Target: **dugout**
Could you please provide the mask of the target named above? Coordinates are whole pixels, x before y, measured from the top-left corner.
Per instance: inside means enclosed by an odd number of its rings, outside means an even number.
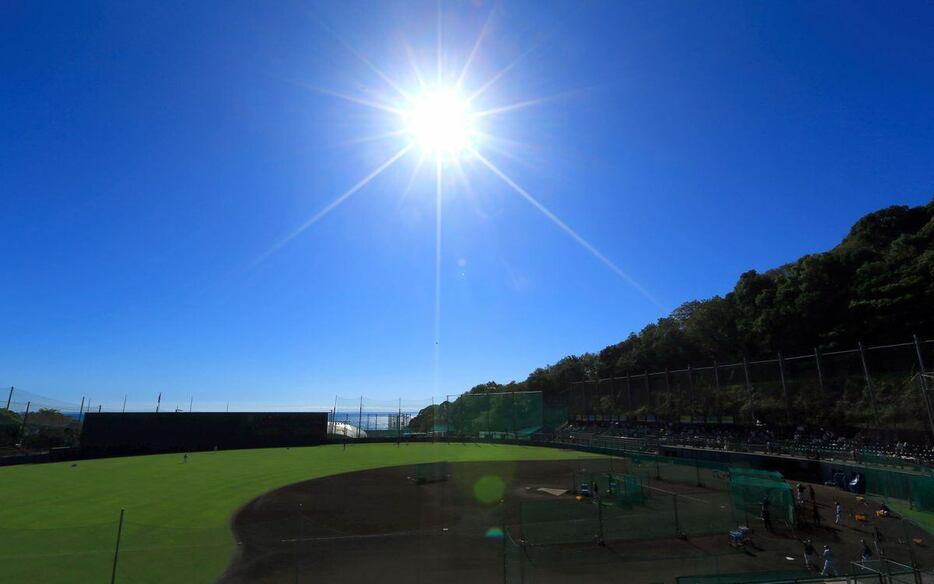
[[[328,413],[310,413],[252,412],[248,413],[198,412],[194,413],[88,413],[84,420],[81,436],[82,453],[87,456],[102,456],[164,452],[176,452],[218,449],[235,449],[316,445],[326,442]]]

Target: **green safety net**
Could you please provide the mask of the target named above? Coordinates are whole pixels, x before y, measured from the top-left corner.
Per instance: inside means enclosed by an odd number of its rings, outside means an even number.
[[[631,505],[643,503],[646,496],[642,477],[623,473],[605,472],[590,472],[585,470],[572,473],[571,491],[578,492],[584,483],[592,488],[596,487],[596,492],[602,500],[606,501],[610,500],[618,505]]]
[[[508,392],[506,393],[474,393],[464,394],[451,401],[447,401],[435,407],[434,426],[435,432],[445,433],[455,436],[466,436],[497,439],[502,438],[527,437],[543,428],[543,400],[541,392]]]
[[[774,471],[762,470],[738,467],[733,467],[729,469],[731,477],[742,477],[755,478],[782,483],[786,482],[783,476],[780,472]]]
[[[503,546],[504,580],[504,584],[522,584],[524,579],[524,574],[526,561],[525,554],[520,544],[516,542],[507,530],[503,534],[504,541]]]
[[[768,501],[769,509],[774,525],[794,526],[795,520],[795,510],[793,493],[791,488],[784,480],[780,482],[771,477],[765,477],[743,474],[742,469],[730,469],[730,495],[734,514],[738,517],[742,517],[745,523],[761,515],[761,509],[764,501]]]
[[[911,500],[912,490],[912,482],[914,475],[889,470],[865,468],[860,470],[864,475],[866,488],[866,492],[872,494],[890,498],[901,499],[907,501]]]
[[[602,475],[608,487],[613,486],[614,496],[604,496],[602,487],[599,497],[592,498],[527,501],[520,504],[520,532],[523,541],[530,545],[551,545],[595,542],[602,538],[605,542],[718,534],[725,535],[740,523],[734,516],[729,492],[709,492],[685,494],[655,493],[650,495],[643,492],[640,477],[610,474]]]
[[[631,505],[644,503],[645,498],[645,493],[642,478],[634,475],[614,473],[607,474],[607,495],[624,504]]]
[[[448,469],[448,464],[445,460],[441,462],[415,464],[415,482],[419,484],[442,481],[447,480],[449,474]]]
[[[759,583],[763,584],[780,583],[794,584],[798,581],[819,581],[820,578],[814,578],[814,573],[803,570],[790,570],[786,571],[767,571],[748,573],[726,574],[710,574],[687,576],[680,576],[676,579],[677,584],[750,584]],[[833,577],[830,581],[839,581],[840,577]]]
[[[701,486],[725,491],[729,489],[729,467],[722,463],[697,459],[679,458],[654,455],[628,453],[627,458],[627,465],[624,471],[644,478],[695,486]]]
[[[557,429],[567,424],[569,420],[568,413],[568,409],[565,407],[543,407],[543,426],[548,429]]]
[[[934,478],[927,476],[913,476],[910,482],[911,496],[910,500],[914,509],[925,511],[934,511]]]
[[[929,476],[875,468],[864,468],[859,471],[864,474],[867,493],[887,498],[900,499],[909,502],[912,508],[921,511],[934,511],[934,477]]]

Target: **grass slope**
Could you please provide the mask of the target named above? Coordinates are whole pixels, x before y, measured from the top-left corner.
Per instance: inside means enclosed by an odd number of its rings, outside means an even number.
[[[118,515],[122,507],[126,513],[117,574],[117,583],[211,582],[223,572],[235,545],[227,523],[235,510],[263,492],[299,481],[371,468],[444,460],[453,461],[549,460],[590,456],[583,453],[522,446],[424,443],[398,446],[391,444],[365,444],[304,448],[247,450],[192,454],[184,465],[181,455],[160,455],[81,461],[74,467],[69,463],[14,466],[0,469],[0,582],[40,582],[45,583],[110,582]]]

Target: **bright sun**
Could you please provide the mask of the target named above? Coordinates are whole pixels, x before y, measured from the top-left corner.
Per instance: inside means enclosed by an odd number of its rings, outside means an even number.
[[[438,156],[457,157],[473,146],[476,134],[468,101],[458,95],[452,88],[439,88],[424,91],[411,100],[403,115],[403,120],[406,132],[417,145],[427,154]]]

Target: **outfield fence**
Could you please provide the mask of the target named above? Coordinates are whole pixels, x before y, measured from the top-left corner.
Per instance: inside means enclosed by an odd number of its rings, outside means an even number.
[[[656,371],[634,370],[610,377],[573,382],[561,391],[548,395],[548,405],[566,407],[574,423],[658,422],[729,427],[740,424],[752,426],[763,420],[773,427],[793,427],[800,424],[816,427],[857,428],[889,436],[904,436],[920,441],[930,440],[934,433],[934,378],[930,374],[934,356],[934,340],[914,338],[905,342],[872,346],[860,344],[855,347],[793,355],[780,352],[761,358],[750,358],[731,363],[672,363],[670,368]]]

